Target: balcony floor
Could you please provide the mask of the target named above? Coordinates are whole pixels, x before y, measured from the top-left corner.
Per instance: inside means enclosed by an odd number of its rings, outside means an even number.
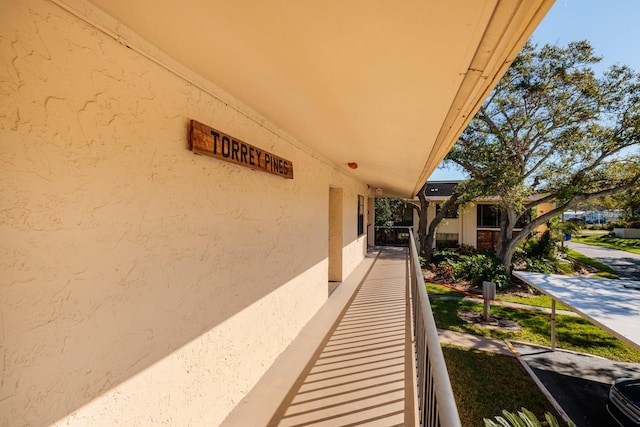
[[[388,426],[406,426],[415,424],[413,353],[407,279],[407,248],[375,248],[331,296],[328,301],[297,338],[278,359],[256,386],[240,403],[225,421],[224,426],[255,425],[282,426],[346,426],[355,425]]]

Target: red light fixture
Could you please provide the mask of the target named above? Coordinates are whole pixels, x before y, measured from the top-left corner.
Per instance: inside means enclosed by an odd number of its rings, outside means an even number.
[[[354,162],[349,162],[348,164],[349,168],[353,169],[357,169],[358,168],[358,164]]]

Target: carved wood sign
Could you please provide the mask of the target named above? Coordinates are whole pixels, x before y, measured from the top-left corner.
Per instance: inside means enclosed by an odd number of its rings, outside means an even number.
[[[190,148],[194,153],[208,156],[250,168],[256,170],[260,170],[287,178],[293,179],[293,165],[291,161],[287,160],[237,139],[222,132],[191,119],[190,138]]]

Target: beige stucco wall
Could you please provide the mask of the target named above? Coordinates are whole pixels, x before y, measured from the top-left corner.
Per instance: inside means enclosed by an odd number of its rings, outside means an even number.
[[[539,216],[545,213],[547,213],[554,209],[556,207],[552,204],[548,203],[542,203],[536,207],[536,215]],[[546,224],[542,224],[535,229],[539,233],[543,233],[547,228]]]
[[[471,203],[461,208],[461,229],[463,230],[460,234],[462,237],[462,244],[477,247],[477,213],[476,204]]]
[[[365,236],[356,237],[357,194],[367,195],[366,185],[357,182],[250,110],[232,107],[238,103],[211,85],[204,91],[100,32],[47,0],[3,0],[0,4],[0,292],[0,425],[214,425],[218,424],[253,385],[327,298],[328,187],[344,188],[344,274],[348,274],[362,258],[366,247]],[[193,118],[294,162],[296,179],[290,180],[192,154],[187,148],[188,121]]]
[[[436,233],[459,233],[459,218],[443,218],[436,228]],[[436,206],[439,202],[431,203],[428,208],[428,218],[434,219],[436,215]]]

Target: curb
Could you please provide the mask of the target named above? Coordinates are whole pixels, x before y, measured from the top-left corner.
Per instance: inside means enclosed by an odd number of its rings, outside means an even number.
[[[571,419],[553,396],[528,364],[522,357],[518,350],[514,347],[510,341],[505,340],[509,348],[513,351],[515,356],[522,366],[532,379],[554,408],[563,419],[566,423],[574,423]]]

